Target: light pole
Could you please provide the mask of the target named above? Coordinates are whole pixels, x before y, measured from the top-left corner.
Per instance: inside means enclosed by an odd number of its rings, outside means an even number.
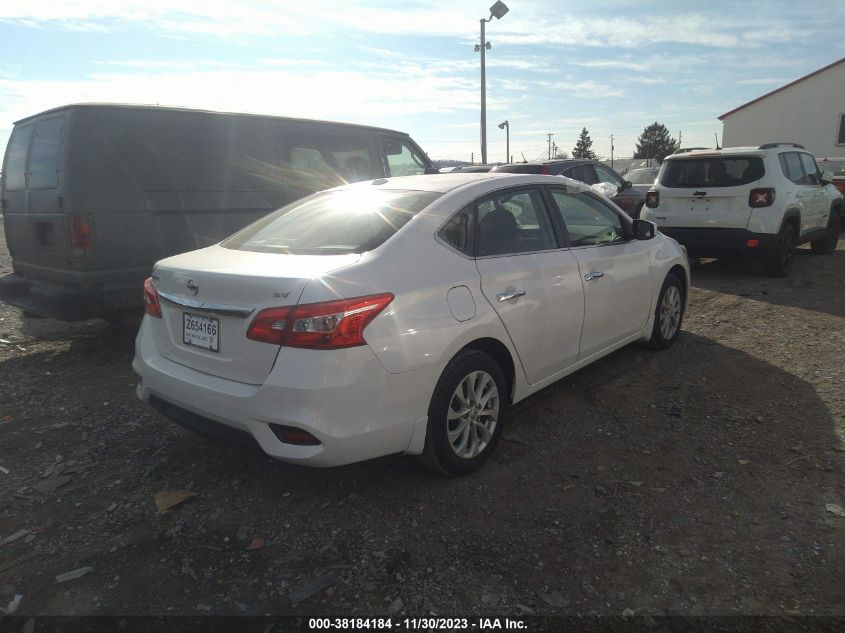
[[[486,23],[492,21],[493,18],[500,19],[510,10],[501,0],[497,0],[490,8],[490,18],[480,20],[480,45],[475,46],[476,52],[480,52],[481,58],[481,153],[482,163],[487,164],[486,122],[486,65],[485,51],[491,47],[485,38],[485,29]]]
[[[499,129],[506,129],[506,163],[509,163],[509,155],[510,157],[509,150],[509,122],[506,120],[498,125]]]

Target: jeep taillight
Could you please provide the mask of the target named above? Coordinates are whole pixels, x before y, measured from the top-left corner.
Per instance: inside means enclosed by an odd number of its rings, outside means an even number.
[[[659,207],[659,191],[649,191],[646,193],[645,204],[648,208],[653,209]]]
[[[258,313],[247,331],[247,339],[290,347],[326,350],[366,345],[363,335],[364,328],[395,298],[393,294],[385,293],[354,298],[299,305],[291,307],[269,308]]]
[[[749,206],[755,208],[772,206],[775,198],[775,190],[771,188],[759,188],[757,189],[752,189],[749,195]]]
[[[156,290],[152,284],[152,277],[146,279],[143,286],[144,298],[145,313],[155,318],[161,318],[162,315],[159,296]]]

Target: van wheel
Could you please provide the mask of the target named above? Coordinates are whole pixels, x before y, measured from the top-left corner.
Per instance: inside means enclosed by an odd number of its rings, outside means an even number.
[[[829,217],[826,236],[824,238],[817,240],[811,242],[812,253],[819,255],[825,255],[832,254],[836,249],[838,243],[840,230],[840,218],[838,209],[831,209]]]
[[[775,277],[784,277],[788,276],[792,269],[794,256],[794,251],[796,244],[796,236],[794,227],[790,222],[783,227],[780,239],[776,248],[769,256],[767,260],[767,270],[769,275]]]
[[[503,419],[507,406],[506,382],[499,366],[490,355],[476,350],[461,351],[447,366],[434,389],[429,409],[425,447],[420,459],[425,466],[451,475],[466,475],[480,468],[493,452],[501,436]]]
[[[684,304],[683,286],[681,280],[673,273],[669,273],[664,282],[658,297],[652,334],[649,342],[652,348],[660,350],[665,349],[674,344],[680,334],[683,316]]]

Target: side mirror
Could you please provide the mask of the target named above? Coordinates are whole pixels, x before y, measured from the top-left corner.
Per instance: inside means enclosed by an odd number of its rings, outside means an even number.
[[[623,185],[621,190],[626,190],[632,188],[633,186],[632,182],[631,182],[627,180],[623,180]]]
[[[648,240],[652,239],[656,236],[657,226],[651,221],[639,219],[634,219],[633,224],[634,234],[637,240]]]
[[[833,180],[833,173],[827,170],[822,172],[821,177],[822,184],[826,185],[827,184],[831,183]]]

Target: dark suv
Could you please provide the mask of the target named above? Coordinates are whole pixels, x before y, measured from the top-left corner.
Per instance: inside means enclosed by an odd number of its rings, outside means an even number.
[[[516,163],[496,166],[492,169],[490,173],[522,173],[560,175],[591,185],[599,183],[609,183],[617,187],[617,194],[611,198],[620,208],[633,218],[638,218],[645,201],[645,195],[651,185],[634,185],[630,182],[625,180],[615,171],[600,161],[584,159],[565,159],[540,162]]]

